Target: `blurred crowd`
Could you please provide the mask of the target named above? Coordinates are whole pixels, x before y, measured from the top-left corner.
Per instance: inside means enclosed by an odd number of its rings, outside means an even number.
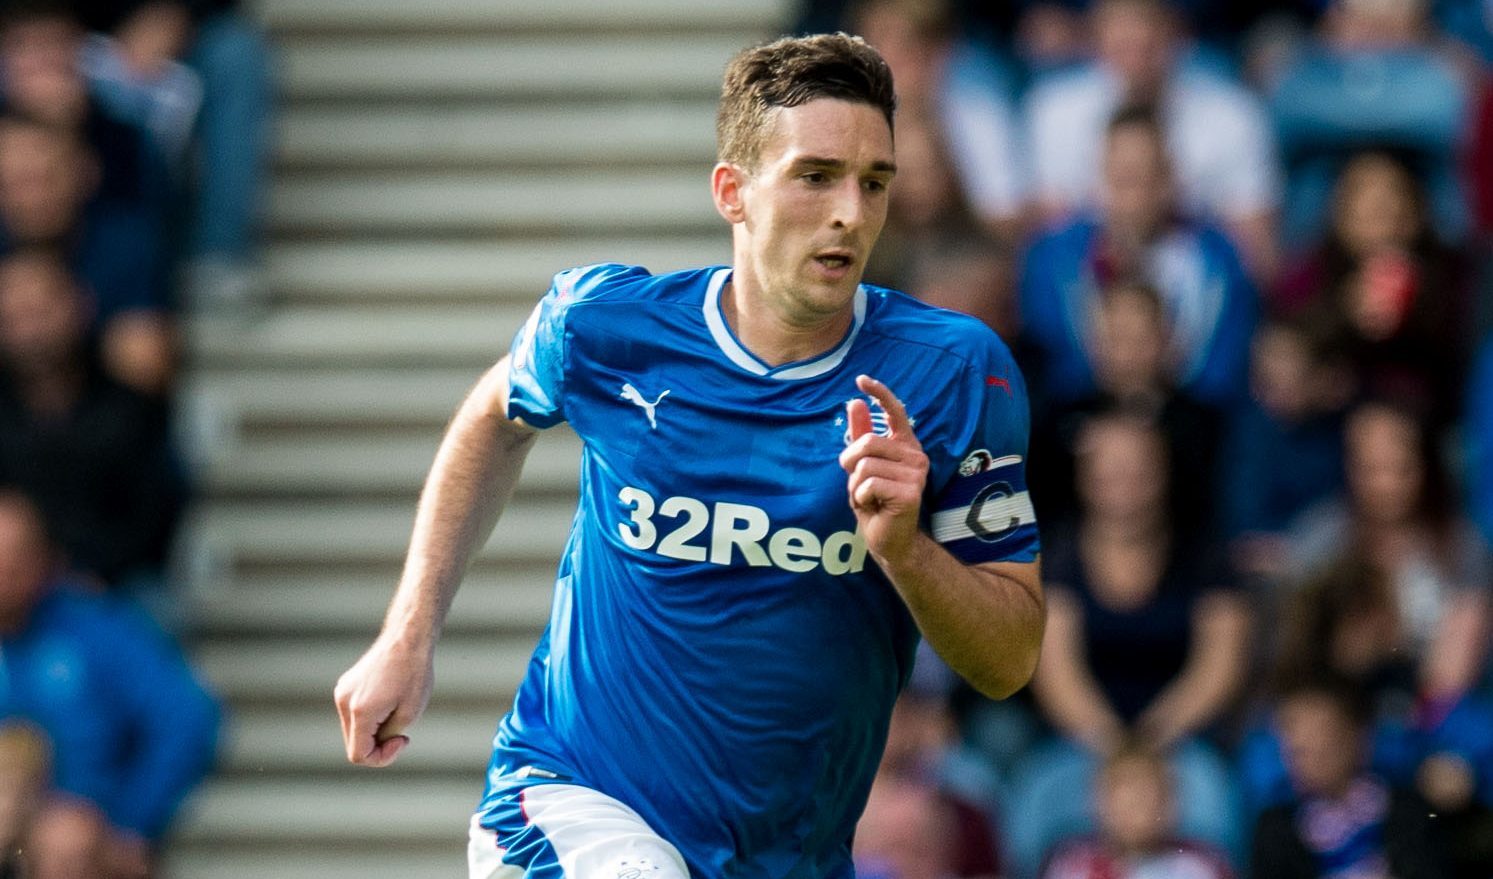
[[[270,56],[267,41],[224,0],[0,0],[0,877],[29,879],[139,879],[153,874],[160,841],[180,803],[214,765],[221,708],[186,662],[173,633],[182,619],[168,582],[168,553],[191,485],[169,431],[184,309],[240,316],[255,298],[257,227],[270,120]]]
[[[1237,876],[1484,879],[1493,874],[1493,671],[1490,667],[1493,507],[1493,6],[1485,0],[1027,0],[998,4],[935,0],[823,1],[804,6],[800,29],[858,32],[885,54],[898,82],[897,165],[887,228],[866,278],[985,319],[1016,351],[1034,401],[1028,475],[1041,526],[1049,621],[1033,685],[1004,704],[980,699],[925,656],[893,721],[890,745],[855,844],[862,876],[880,879],[1171,879]]]

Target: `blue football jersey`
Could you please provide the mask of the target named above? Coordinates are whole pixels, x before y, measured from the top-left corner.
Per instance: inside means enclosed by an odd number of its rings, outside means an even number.
[[[628,804],[680,850],[696,877],[849,877],[850,840],[881,755],[892,705],[909,672],[918,634],[904,603],[868,554],[847,498],[847,475],[837,461],[847,439],[846,407],[861,373],[883,380],[905,403],[931,463],[924,505],[925,528],[964,562],[1033,561],[1039,553],[1036,526],[1023,475],[1029,422],[1025,387],[1006,346],[983,323],[865,284],[855,294],[853,324],[835,349],[810,360],[769,367],[740,345],[722,315],[718,299],[731,270],[719,267],[655,276],[638,267],[602,265],[562,272],[512,343],[509,415],[543,428],[566,420],[584,441],[579,504],[558,573],[551,619],[495,741],[483,809],[511,788],[551,779],[588,786]],[[885,413],[873,405],[873,423],[885,430]]]

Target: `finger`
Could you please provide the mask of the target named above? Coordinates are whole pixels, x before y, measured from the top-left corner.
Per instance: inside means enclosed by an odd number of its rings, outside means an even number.
[[[365,763],[370,766],[378,768],[390,765],[410,742],[409,737],[404,735],[396,735],[380,741],[366,759]]]
[[[853,399],[847,402],[848,437],[851,444],[865,435],[875,435],[869,407],[865,400]]]
[[[861,483],[871,478],[877,478],[921,490],[921,472],[915,467],[904,463],[878,458],[866,458],[859,461],[851,473],[848,483],[848,491],[853,495]]]
[[[337,713],[344,743],[348,739],[350,726],[346,702],[346,697],[340,679],[334,690],[334,707]]]
[[[880,476],[870,476],[858,482],[851,494],[853,505],[857,508],[865,510],[876,510],[889,507],[910,506],[918,501],[918,492],[907,483]]]
[[[350,728],[346,741],[348,759],[355,764],[364,762],[377,748],[377,734],[379,723],[371,720],[365,713],[354,708],[351,713]]]
[[[905,407],[898,397],[883,383],[867,375],[861,375],[856,378],[857,387],[876,400],[887,414],[889,427],[893,436],[911,436],[913,432],[910,418]]]
[[[870,432],[850,444],[840,453],[839,458],[842,466],[848,471],[861,459],[870,457],[883,458],[915,464],[927,458],[916,438],[905,435],[899,437],[885,436]]]

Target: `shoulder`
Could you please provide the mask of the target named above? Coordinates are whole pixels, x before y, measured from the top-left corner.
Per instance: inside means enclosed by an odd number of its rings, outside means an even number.
[[[1183,109],[1207,114],[1205,124],[1210,126],[1218,122],[1248,121],[1252,124],[1262,120],[1263,107],[1255,95],[1239,83],[1214,73],[1197,72],[1184,76],[1176,96],[1183,104]]]
[[[1097,234],[1100,228],[1096,218],[1085,216],[1047,227],[1034,237],[1026,252],[1028,260],[1043,258],[1050,259],[1057,255],[1086,249]]]
[[[1086,65],[1077,68],[1048,75],[1030,89],[1026,102],[1027,109],[1034,119],[1053,121],[1091,115],[1110,101],[1113,87],[1109,80],[1097,66]]]
[[[1085,836],[1064,841],[1053,850],[1040,874],[1043,879],[1087,879],[1092,876],[1107,876],[1114,866],[1113,861],[1097,837]]]
[[[143,612],[135,613],[122,600],[97,594],[70,583],[59,583],[36,608],[30,624],[33,633],[50,638],[60,636],[79,645],[87,656],[112,657],[121,645],[130,645],[139,640],[152,640],[158,631],[145,618]]]
[[[639,303],[663,304],[676,303],[699,306],[706,287],[723,267],[709,267],[654,275],[645,267],[613,263],[604,263],[568,269],[555,274],[547,300],[551,310],[566,313],[579,313],[610,305],[629,306]]]
[[[994,331],[977,318],[925,303],[899,291],[872,285],[863,285],[869,299],[874,301],[875,311],[862,332],[926,349],[928,355],[959,364],[969,372],[984,371],[987,375],[991,367],[1007,368],[1016,365],[1008,346]]]
[[[1232,876],[1232,872],[1223,853],[1209,845],[1185,839],[1170,840],[1167,846],[1169,864],[1174,875],[1218,879]]]

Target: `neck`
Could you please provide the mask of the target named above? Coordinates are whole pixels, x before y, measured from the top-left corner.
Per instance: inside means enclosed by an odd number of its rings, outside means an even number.
[[[849,305],[828,315],[795,313],[789,305],[763,291],[748,274],[737,269],[721,291],[719,303],[723,317],[742,345],[765,364],[773,367],[818,356],[832,350],[841,342],[854,320],[853,310]]]
[[[17,390],[26,409],[39,415],[55,417],[64,414],[71,409],[82,392],[84,377],[82,370],[64,367],[55,369],[40,371],[26,377]]]
[[[1132,546],[1139,544],[1153,545],[1161,542],[1166,537],[1166,531],[1161,522],[1153,517],[1138,516],[1123,518],[1091,517],[1083,525],[1089,540],[1102,543]]]

